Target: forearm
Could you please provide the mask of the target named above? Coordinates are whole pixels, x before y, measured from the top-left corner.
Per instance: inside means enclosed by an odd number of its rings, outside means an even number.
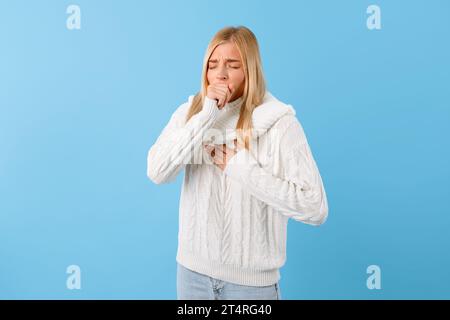
[[[309,177],[304,179],[298,178],[295,182],[288,179],[284,179],[274,175],[262,168],[254,157],[247,150],[243,149],[233,156],[227,164],[224,171],[229,177],[240,183],[245,190],[261,201],[278,210],[285,215],[308,224],[318,225],[324,222],[327,216],[328,209],[326,197],[321,179],[316,167],[311,168],[315,171],[307,175]]]
[[[166,127],[153,146],[149,149],[147,160],[147,174],[149,178],[157,184],[167,182],[179,172],[183,166],[191,161],[197,149],[201,147],[202,138],[205,133],[213,124],[219,112],[216,101],[206,97],[202,110],[193,116],[184,126],[173,128],[170,125]]]

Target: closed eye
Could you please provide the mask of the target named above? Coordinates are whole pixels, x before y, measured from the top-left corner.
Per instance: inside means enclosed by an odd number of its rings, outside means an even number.
[[[228,66],[234,69],[238,69],[241,67],[239,66]],[[217,66],[209,66],[208,69],[213,69]]]

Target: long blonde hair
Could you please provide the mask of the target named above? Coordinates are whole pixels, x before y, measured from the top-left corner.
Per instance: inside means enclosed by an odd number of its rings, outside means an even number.
[[[226,27],[218,31],[211,40],[208,46],[204,57],[203,64],[201,82],[201,91],[196,94],[192,101],[192,103],[186,117],[186,122],[193,116],[201,111],[205,97],[207,93],[207,88],[209,84],[207,78],[208,62],[212,53],[217,46],[226,42],[231,42],[235,44],[240,54],[245,76],[245,83],[241,108],[239,118],[236,126],[238,141],[248,149],[250,148],[250,141],[252,134],[252,114],[254,109],[262,103],[266,91],[266,87],[257,39],[251,30],[243,26],[236,27]]]

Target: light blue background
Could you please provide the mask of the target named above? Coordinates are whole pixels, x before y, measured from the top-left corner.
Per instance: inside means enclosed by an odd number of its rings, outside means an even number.
[[[177,106],[199,89],[202,58],[208,42],[217,30],[228,25],[245,25],[254,31],[259,41],[268,88],[279,99],[294,106],[304,128],[327,191],[330,211],[327,223],[317,228],[291,220],[289,224],[287,262],[281,270],[281,287],[283,299],[337,299],[450,298],[449,173],[450,99],[450,6],[448,1],[223,1],[10,1],[0,1],[0,298],[39,299],[175,299],[179,193],[183,174],[172,184],[155,186],[146,176],[146,156],[149,149]],[[372,3],[381,6],[382,30],[369,31],[366,26],[366,7]],[[81,7],[81,30],[66,29],[66,6],[75,3]],[[66,289],[66,267],[72,264],[81,266],[81,290]],[[382,290],[368,290],[366,268],[373,264],[381,266]]]

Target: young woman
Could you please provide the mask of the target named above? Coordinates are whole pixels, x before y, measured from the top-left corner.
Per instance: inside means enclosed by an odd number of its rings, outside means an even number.
[[[201,91],[177,108],[170,120],[148,153],[147,166],[147,176],[157,184],[172,181],[184,167],[185,173],[179,207],[179,224],[177,260],[177,299],[281,299],[279,283],[280,275],[279,269],[285,264],[287,225],[289,219],[316,226],[324,223],[328,215],[328,204],[322,180],[301,125],[296,116],[293,107],[278,100],[266,90],[258,44],[255,36],[247,27],[226,27],[217,33],[210,42],[204,58],[201,87]]]

